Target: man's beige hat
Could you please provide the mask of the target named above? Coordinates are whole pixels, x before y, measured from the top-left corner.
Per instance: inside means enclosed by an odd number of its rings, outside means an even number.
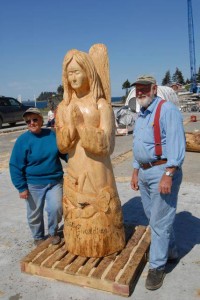
[[[33,108],[35,107],[31,108],[30,108],[25,111],[23,115],[23,117],[24,119],[27,114],[32,114],[30,113],[35,114],[36,114],[43,118],[42,114],[38,108]]]
[[[139,77],[138,77],[136,81],[132,84],[130,85],[133,86],[137,84],[149,85],[150,84],[156,84],[156,80],[153,76],[147,75],[143,75]]]

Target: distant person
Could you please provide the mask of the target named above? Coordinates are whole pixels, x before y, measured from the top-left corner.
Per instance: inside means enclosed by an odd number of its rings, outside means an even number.
[[[48,118],[46,127],[54,127],[55,123],[55,108],[53,104],[50,108],[50,110],[48,112]]]
[[[136,98],[141,107],[135,126],[133,136],[134,169],[132,175],[131,186],[133,190],[140,190],[143,205],[146,216],[149,220],[149,224],[151,231],[151,240],[149,262],[149,270],[146,282],[146,288],[150,290],[154,290],[161,287],[165,274],[165,266],[168,261],[174,262],[178,260],[178,251],[175,242],[173,227],[176,211],[179,190],[182,179],[182,171],[181,167],[184,160],[185,152],[185,138],[182,117],[177,107],[172,102],[164,102],[161,107],[160,116],[157,118],[160,128],[154,135],[154,128],[158,128],[154,119],[157,108],[162,99],[157,96],[157,87],[155,78],[151,76],[146,75],[138,78],[136,82],[133,84],[136,88]],[[158,133],[159,132],[161,139],[157,141]]]
[[[28,126],[28,131],[22,134],[17,140],[12,151],[10,162],[10,173],[13,184],[19,192],[20,199],[25,199],[27,207],[27,217],[29,226],[31,230],[35,245],[39,245],[45,238],[44,216],[43,211],[45,206],[48,217],[48,233],[51,238],[52,244],[58,244],[61,240],[59,235],[57,233],[59,223],[62,219],[62,207],[63,185],[63,171],[60,159],[61,155],[67,162],[67,155],[60,154],[57,147],[55,133],[50,129],[46,129],[42,128],[43,122],[43,117],[38,108],[29,108],[23,115],[23,117]]]

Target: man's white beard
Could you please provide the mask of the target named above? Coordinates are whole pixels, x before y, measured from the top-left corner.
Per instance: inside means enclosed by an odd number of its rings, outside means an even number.
[[[151,98],[153,97],[149,97],[147,96],[145,97],[139,98],[137,97],[136,99],[140,106],[146,108],[149,106],[153,99]]]

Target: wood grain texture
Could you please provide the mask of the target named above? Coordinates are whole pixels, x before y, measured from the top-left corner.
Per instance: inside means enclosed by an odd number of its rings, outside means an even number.
[[[63,208],[64,216],[64,233],[66,250],[75,255],[86,257],[102,257],[107,256],[122,250],[125,245],[125,232],[124,232],[122,211],[111,162],[110,156],[114,149],[115,131],[114,113],[111,105],[110,94],[109,61],[106,45],[100,44],[95,44],[90,49],[88,53],[73,49],[67,52],[63,64],[63,74],[64,100],[59,104],[56,115],[56,134],[58,149],[63,153],[68,153],[68,162],[64,184]]]
[[[198,132],[194,133],[196,132],[187,132],[185,133],[186,137],[186,151],[193,152],[200,152],[200,133]]]

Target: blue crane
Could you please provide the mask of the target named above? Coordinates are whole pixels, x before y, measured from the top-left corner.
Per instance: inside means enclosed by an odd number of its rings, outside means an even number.
[[[195,93],[197,89],[196,76],[196,66],[195,49],[194,30],[193,21],[192,4],[192,0],[187,0],[188,12],[188,27],[189,43],[190,61],[191,80],[191,86],[190,91]]]

